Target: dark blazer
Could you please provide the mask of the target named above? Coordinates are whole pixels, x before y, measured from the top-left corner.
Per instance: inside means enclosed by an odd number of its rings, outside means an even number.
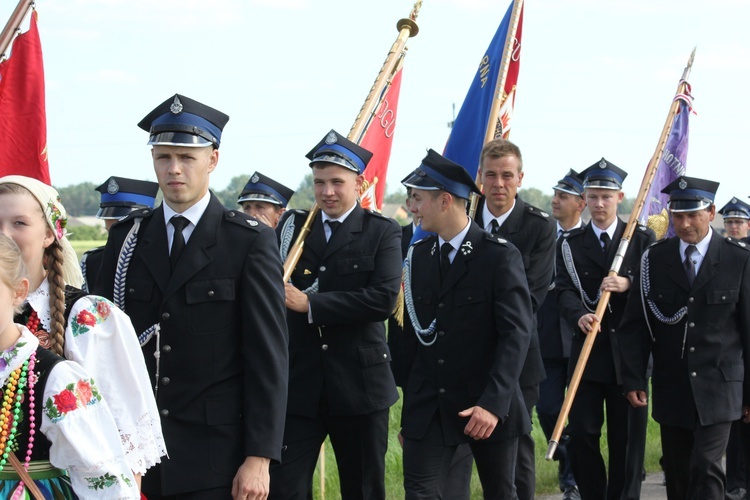
[[[506,221],[500,227],[498,235],[510,241],[520,251],[527,282],[532,302],[532,313],[534,317],[544,301],[554,274],[555,244],[555,225],[546,212],[524,202],[518,195],[515,205]],[[521,377],[521,386],[524,387],[541,382],[545,377],[535,317],[535,321],[527,357]],[[484,229],[483,213],[484,199],[483,197],[477,209],[476,223]]]
[[[152,339],[142,348],[150,376],[156,377],[156,354],[160,361],[157,399],[169,458],[161,462],[162,494],[168,495],[229,485],[246,456],[260,456],[280,460],[284,427],[288,368],[288,352],[281,264],[274,231],[241,212],[226,210],[212,193],[210,203],[188,241],[172,274],[170,268],[167,235],[162,207],[136,211],[111,228],[95,293],[113,298],[116,263],[121,247],[136,217],[142,218],[136,246],[126,275],[125,309],[139,334],[157,322],[161,325],[160,340]]]
[[[364,209],[358,205],[326,243],[321,215],[317,215],[305,243],[302,255],[292,274],[292,284],[303,291],[319,279],[319,291],[309,295],[312,324],[308,320],[308,314],[288,311],[290,371],[288,414],[313,417],[321,413],[344,416],[360,415],[388,408],[399,398],[390,368],[391,355],[386,343],[385,322],[394,308],[401,281],[401,229],[394,220]],[[294,239],[308,216],[308,211],[292,210],[285,214],[276,230],[281,232],[289,217],[294,217]]]
[[[733,239],[726,239],[714,232],[692,287],[688,283],[679,249],[679,238],[673,237],[651,246],[648,255],[648,279],[650,286],[647,297],[665,317],[673,316],[681,307],[687,307],[687,315],[673,326],[659,321],[647,305],[648,320],[654,336],[652,340],[646,321],[639,278],[630,292],[624,319],[618,333],[625,391],[645,390],[647,386],[646,369],[650,353],[653,357],[653,418],[660,423],[694,430],[697,421],[703,426],[740,419],[742,404],[750,404],[750,388],[747,377],[750,372],[750,253],[746,244]]]
[[[414,246],[411,264],[411,287],[415,313],[421,325],[425,328],[436,319],[436,341],[430,346],[424,346],[417,340],[411,318],[405,321],[405,355],[409,356],[410,371],[404,392],[402,419],[402,434],[407,438],[422,439],[435,413],[439,412],[445,444],[452,445],[471,441],[462,431],[469,419],[459,417],[458,412],[477,405],[499,416],[500,422],[489,439],[499,441],[530,432],[530,423],[518,382],[531,335],[531,301],[522,266],[521,255],[512,244],[483,230],[473,223],[448,272],[445,282],[441,284],[438,243],[438,236],[430,236]]]
[[[567,269],[563,258],[562,247],[566,241],[569,245],[576,271],[582,287],[590,299],[595,300],[603,279],[607,276],[627,223],[618,218],[617,227],[607,254],[603,252],[601,244],[589,222],[586,226],[563,234],[558,241],[556,282],[557,303],[559,309],[573,331],[570,356],[569,375],[573,372],[585,340],[585,335],[577,325],[578,320],[584,315],[590,312],[585,306],[580,293]],[[605,383],[621,384],[617,341],[615,335],[623,314],[628,293],[612,293],[601,324],[601,330],[597,335],[583,375],[583,380]],[[653,231],[639,224],[634,233],[623,262],[619,270],[619,276],[632,278],[637,272],[641,256],[646,247],[656,239]],[[592,305],[591,309],[596,310],[596,305]]]
[[[90,291],[95,287],[98,277],[100,267],[102,262],[104,246],[100,246],[89,250],[83,254],[80,264],[83,277],[83,284],[81,288],[86,291]]]

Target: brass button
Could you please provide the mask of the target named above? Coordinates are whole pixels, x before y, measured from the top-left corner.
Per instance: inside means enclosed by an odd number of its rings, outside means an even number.
[[[441,388],[437,391],[441,394],[444,394],[446,392],[444,388]]]
[[[171,348],[172,349],[170,345],[164,345],[161,349],[161,351],[167,353],[171,352]]]
[[[690,347],[689,350],[689,352],[694,352],[695,350],[695,348],[694,347]]]
[[[695,327],[695,323],[694,322],[690,322],[688,326],[691,328]]]
[[[328,350],[328,346],[327,344],[323,344],[321,347],[324,351]]]
[[[160,381],[162,385],[169,385],[169,384],[171,381],[169,377],[162,377]]]
[[[207,297],[213,297],[215,294],[213,290],[209,290],[211,291],[208,291],[207,295],[209,296]]]
[[[439,331],[438,334],[438,336],[444,336],[445,334],[445,332],[443,331]]]
[[[442,365],[444,364],[444,360],[442,359],[438,359],[437,362],[438,365]]]
[[[325,272],[326,268],[325,266],[320,266],[319,271],[321,272]]]
[[[692,297],[691,296],[688,300],[688,302],[692,303],[693,301],[694,303],[694,298]]]
[[[129,288],[128,292],[131,294],[135,292],[136,291],[132,288]]]
[[[353,267],[353,269],[358,269],[358,265],[356,264],[354,264]]]
[[[166,320],[170,319],[170,314],[167,312],[163,312],[161,318],[163,319],[161,320]]]
[[[167,409],[164,409],[160,410],[160,415],[163,417],[168,417],[169,415],[169,411]]]
[[[691,377],[697,377],[697,373],[695,372],[691,372]]]
[[[439,303],[438,306],[439,308],[443,308],[444,307],[444,303]]]

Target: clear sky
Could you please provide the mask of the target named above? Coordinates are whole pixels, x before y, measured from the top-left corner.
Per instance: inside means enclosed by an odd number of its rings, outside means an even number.
[[[89,181],[98,183],[113,175],[155,180],[145,133],[135,126],[153,107],[177,92],[215,107],[231,116],[222,138],[219,167],[212,175],[211,187],[223,190],[232,177],[260,171],[295,189],[309,168],[304,156],[332,127],[346,135],[397,34],[396,21],[408,15],[414,2],[401,0],[37,0],[47,87],[48,144],[52,181],[58,187]],[[525,186],[548,191],[570,167],[580,171],[604,157],[629,172],[624,191],[633,197],[654,151],[681,73],[692,48],[698,46],[691,77],[697,115],[692,117],[687,175],[720,180],[719,207],[733,196],[750,196],[747,155],[740,145],[750,106],[745,90],[750,80],[750,0],[527,0],[525,10],[520,73],[511,140],[519,145],[524,153]],[[389,192],[400,187],[399,181],[418,165],[428,147],[442,151],[455,104],[457,113],[479,62],[510,2],[503,0],[425,0],[418,19],[420,34],[409,40],[388,179]],[[0,13],[3,25],[17,0],[3,0]]]

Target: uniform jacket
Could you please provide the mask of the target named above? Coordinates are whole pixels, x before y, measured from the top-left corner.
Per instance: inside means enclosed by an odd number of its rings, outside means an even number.
[[[524,202],[518,195],[515,205],[506,221],[500,227],[498,235],[510,241],[520,252],[532,302],[532,312],[535,317],[545,298],[554,272],[555,246],[555,225],[550,219],[548,214],[537,208]],[[539,340],[535,321],[528,353],[521,377],[521,387],[540,383],[545,377]],[[486,226],[483,216],[484,197],[477,210],[476,222],[482,229]]]
[[[573,332],[570,355],[569,374],[573,372],[585,340],[585,335],[577,325],[579,318],[591,311],[585,305],[580,293],[566,267],[561,249],[565,241],[569,245],[579,280],[584,291],[591,300],[596,300],[603,279],[607,276],[626,226],[624,222],[618,218],[615,234],[610,245],[609,252],[605,255],[590,222],[582,228],[563,233],[558,241],[556,282],[557,305]],[[623,314],[627,298],[627,293],[612,293],[601,324],[601,330],[597,335],[583,375],[583,380],[605,383],[621,384],[617,341],[615,335]],[[638,225],[634,233],[623,262],[619,270],[619,276],[632,278],[636,273],[642,253],[655,238],[654,232],[644,226]],[[589,305],[592,311],[596,309],[596,305]]]
[[[391,351],[393,359],[391,363],[391,366],[395,382],[398,386],[403,387],[406,378],[408,374],[409,366],[404,366],[404,357],[400,355],[403,344],[403,327],[399,325],[395,317],[391,316],[388,320],[388,345]],[[413,235],[413,223],[402,226],[402,242],[401,246],[402,252],[402,258],[405,258]],[[404,321],[408,321],[408,317],[404,313]]]
[[[741,415],[741,405],[750,403],[747,376],[750,372],[750,252],[744,243],[720,236],[714,232],[692,287],[688,283],[679,249],[679,237],[661,241],[650,248],[648,255],[648,297],[664,317],[670,318],[682,307],[687,307],[687,314],[676,324],[670,325],[658,320],[647,304],[648,320],[654,335],[652,340],[644,314],[641,287],[634,285],[629,296],[626,313],[618,335],[620,340],[625,391],[646,390],[646,370],[649,354],[653,355],[653,417],[657,422],[694,430],[697,420],[702,426],[737,420]]]
[[[388,408],[399,398],[390,368],[391,354],[386,343],[385,322],[394,308],[400,285],[401,271],[401,230],[396,221],[361,208],[358,204],[326,243],[321,215],[317,215],[305,243],[302,255],[292,274],[292,284],[303,291],[318,279],[319,291],[309,295],[312,324],[307,314],[288,310],[290,373],[288,414],[313,417],[321,413],[345,416],[359,415]],[[277,228],[279,234],[289,218],[293,216],[295,240],[308,215],[306,211],[295,210],[287,212]]]
[[[405,350],[411,369],[405,386],[402,419],[402,433],[407,438],[422,439],[434,415],[438,411],[446,445],[457,444],[471,440],[462,432],[469,418],[458,417],[458,413],[473,406],[479,406],[498,416],[500,421],[489,439],[497,441],[515,437],[530,431],[530,422],[523,401],[518,381],[530,340],[532,325],[531,301],[519,251],[507,241],[484,231],[473,221],[471,227],[448,272],[445,282],[441,284],[440,271],[440,255],[437,236],[431,236],[415,244],[411,261],[411,288],[415,313],[423,329],[436,319],[435,342],[429,346],[422,345],[416,337],[412,319],[408,315],[405,321]]]
[[[281,263],[273,230],[240,212],[226,210],[213,194],[207,208],[183,250],[174,272],[170,273],[168,242],[162,207],[136,211],[112,228],[105,250],[96,292],[111,299],[113,295],[116,263],[121,247],[137,216],[142,218],[136,246],[126,275],[125,312],[129,314],[137,333],[142,332],[158,321],[161,327],[160,339],[153,338],[142,348],[150,376],[156,378],[156,355],[159,359],[157,403],[169,456],[161,465],[162,494],[171,494],[229,485],[246,456],[260,456],[280,460],[284,426],[288,367],[288,351]]]
[[[100,267],[102,261],[104,246],[100,246],[87,251],[83,255],[81,261],[81,266],[83,277],[83,284],[82,289],[87,290],[91,290],[96,284]]]

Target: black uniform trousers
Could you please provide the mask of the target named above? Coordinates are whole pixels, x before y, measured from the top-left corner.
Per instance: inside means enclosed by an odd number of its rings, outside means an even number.
[[[444,444],[442,427],[437,413],[429,425],[424,439],[420,440],[405,438],[403,451],[405,500],[432,500],[436,498],[453,499],[444,492],[446,479],[454,456],[458,447]],[[515,488],[515,457],[517,453],[517,438],[497,442],[475,441],[468,444],[472,453],[477,459],[477,470],[482,483],[484,499],[518,500]]]
[[[725,495],[725,473],[721,462],[728,440],[731,422],[727,422],[706,426],[698,425],[692,430],[661,423],[661,433],[663,456],[663,464],[667,486],[667,495],[669,500],[681,500],[686,499],[695,500],[716,499],[723,500]]]
[[[342,499],[385,499],[384,483],[385,474],[383,457],[387,449],[389,410],[385,409],[362,415],[346,416],[319,415],[312,418],[287,414],[287,427],[282,454],[283,468],[274,463],[271,467],[270,499],[295,499],[312,498],[311,488],[315,469],[323,442],[328,435],[337,459]]]

